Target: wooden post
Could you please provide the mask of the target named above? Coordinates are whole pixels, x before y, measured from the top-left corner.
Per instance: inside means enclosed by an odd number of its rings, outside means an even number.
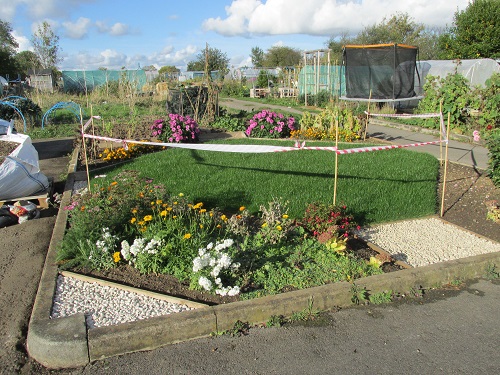
[[[336,205],[336,200],[338,173],[338,154],[339,153],[335,152],[335,164],[334,183],[334,191],[333,204]],[[338,149],[338,115],[335,119],[336,139],[335,147]]]
[[[445,157],[444,169],[443,182],[442,191],[441,208],[440,217],[443,217],[444,213],[444,202],[446,186],[447,173],[448,161],[448,141],[449,137],[450,121],[450,112],[448,113],[447,130],[446,138]]]

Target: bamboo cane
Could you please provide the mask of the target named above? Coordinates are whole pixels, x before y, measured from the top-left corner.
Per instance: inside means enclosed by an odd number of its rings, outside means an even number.
[[[450,113],[448,113],[447,130],[446,138],[445,155],[444,173],[443,180],[442,194],[441,205],[441,209],[440,216],[443,217],[444,213],[444,203],[446,184],[447,175],[448,159],[448,141],[449,137],[450,121]]]
[[[81,130],[83,147],[84,154],[84,158],[86,169],[87,184],[89,192],[91,193],[90,179],[89,172],[88,163],[86,146],[84,134],[84,126],[83,122],[82,111],[81,106],[80,108]]]
[[[440,143],[439,141],[440,153],[440,164],[442,167],[443,163],[442,145],[442,135],[441,120],[441,116],[439,122],[440,122],[439,127],[439,137]],[[440,112],[438,113],[442,114],[442,101],[440,101]]]

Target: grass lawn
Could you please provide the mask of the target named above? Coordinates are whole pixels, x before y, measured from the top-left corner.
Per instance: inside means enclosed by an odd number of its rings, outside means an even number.
[[[327,151],[311,151],[307,150],[280,153],[248,154],[202,151],[172,148],[167,150],[142,156],[126,164],[108,171],[110,178],[123,169],[139,170],[143,176],[164,184],[173,194],[184,193],[194,201],[201,201],[208,207],[217,207],[230,213],[236,212],[240,206],[245,206],[252,212],[257,212],[260,205],[266,205],[274,198],[282,198],[289,201],[289,213],[291,217],[301,218],[306,207],[311,202],[333,203],[335,154]],[[404,149],[389,150],[338,156],[338,171],[337,204],[346,205],[359,224],[370,224],[424,216],[434,214],[437,208],[437,186],[439,166],[438,160],[431,155]],[[294,141],[240,139],[220,141],[221,143],[244,144],[270,144],[292,146]],[[308,142],[308,146],[332,146],[332,143]],[[343,144],[340,148],[359,147],[359,144]]]

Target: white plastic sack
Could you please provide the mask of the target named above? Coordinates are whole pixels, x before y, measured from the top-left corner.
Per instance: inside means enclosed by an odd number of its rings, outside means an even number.
[[[0,166],[0,200],[8,200],[40,194],[46,191],[49,186],[49,182],[46,176],[40,172],[39,165],[38,153],[34,147],[29,136],[22,134],[8,134],[0,136],[0,142],[5,141],[19,143],[19,146],[12,152],[6,158]]]

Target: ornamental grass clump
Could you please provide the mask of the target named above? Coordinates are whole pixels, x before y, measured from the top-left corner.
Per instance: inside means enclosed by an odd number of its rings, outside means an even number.
[[[165,120],[161,119],[155,120],[153,124],[150,128],[152,132],[152,136],[164,142],[175,143],[193,143],[198,142],[200,130],[196,121],[189,116],[184,116],[172,113],[167,116],[169,117],[168,126],[165,122]]]
[[[289,138],[291,131],[295,130],[295,119],[293,116],[287,117],[282,114],[266,110],[264,110],[254,115],[249,121],[249,125],[245,131],[245,133],[248,137],[267,138]]]

